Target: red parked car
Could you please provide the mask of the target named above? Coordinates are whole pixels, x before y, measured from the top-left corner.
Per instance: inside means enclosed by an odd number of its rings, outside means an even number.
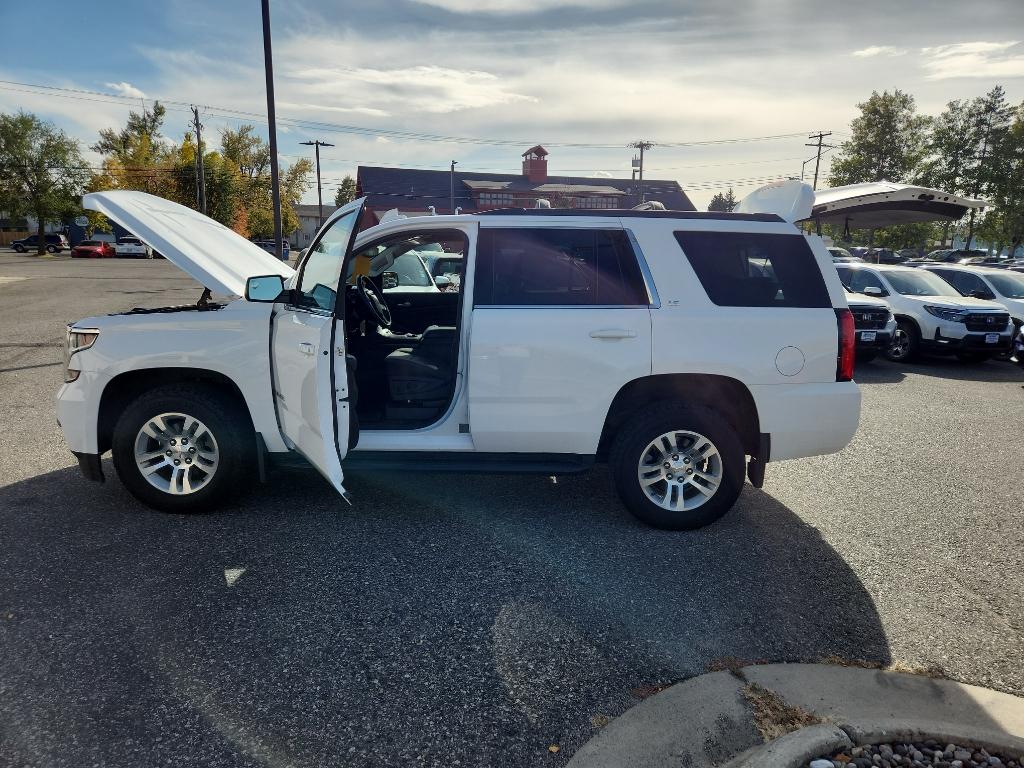
[[[115,256],[115,248],[109,243],[104,241],[86,240],[72,248],[71,253],[71,257],[99,258]]]

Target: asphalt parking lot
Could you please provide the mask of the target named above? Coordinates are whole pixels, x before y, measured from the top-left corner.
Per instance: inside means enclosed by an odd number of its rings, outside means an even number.
[[[880,361],[857,370],[865,398],[861,427],[851,446],[838,455],[769,465],[764,491],[747,486],[736,509],[715,526],[689,534],[645,529],[620,507],[604,470],[563,478],[397,474],[349,475],[354,507],[346,506],[313,472],[282,471],[220,513],[194,517],[163,515],[142,507],[113,479],[101,486],[82,480],[56,426],[53,396],[62,380],[61,348],[65,323],[91,314],[195,300],[201,288],[165,261],[35,259],[0,250],[0,762],[0,766],[115,766],[560,765],[602,725],[665,683],[706,671],[725,656],[750,661],[853,659],[939,669],[959,680],[1024,694],[1024,374],[1011,364],[934,361],[899,367]]]

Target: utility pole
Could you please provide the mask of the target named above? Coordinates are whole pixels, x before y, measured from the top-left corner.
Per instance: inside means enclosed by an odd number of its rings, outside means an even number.
[[[199,117],[198,107],[193,105],[192,109],[194,117],[194,125],[196,133],[196,140],[197,144],[196,153],[197,195],[197,200],[198,210],[206,216],[207,210],[205,186],[205,176],[201,134],[202,126]]]
[[[645,202],[645,195],[643,179],[644,157],[645,150],[649,150],[654,146],[653,142],[643,140],[639,140],[628,145],[627,147],[639,149],[639,189],[640,203]]]
[[[455,214],[455,202],[454,179],[455,166],[457,165],[457,161],[453,160],[452,159],[450,169],[450,210]]]
[[[324,221],[322,207],[322,194],[321,181],[320,160],[319,149],[321,146],[328,147],[332,147],[335,145],[318,140],[301,142],[302,145],[315,146],[316,169],[318,196],[318,209],[319,225],[322,226]]]
[[[261,0],[264,52],[267,105],[269,129],[269,141],[271,170],[272,202],[275,238],[275,252],[278,259],[283,259],[283,239],[276,127],[276,117],[273,74],[269,0]]]
[[[816,144],[807,144],[804,146],[816,147],[816,161],[814,179],[812,188],[816,191],[819,175],[821,154],[823,154],[823,149],[833,149],[833,145],[822,144],[824,137],[833,135],[829,132],[820,132],[808,136],[809,139],[817,139]]]

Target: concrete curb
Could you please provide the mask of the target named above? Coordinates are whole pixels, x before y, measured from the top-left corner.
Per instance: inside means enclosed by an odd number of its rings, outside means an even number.
[[[1024,756],[1024,699],[962,683],[881,670],[813,664],[769,664],[699,676],[673,686],[633,707],[584,745],[568,763],[570,768],[608,768],[625,765],[638,768],[683,764],[697,768],[754,766],[798,766],[809,758],[857,744],[935,739],[978,746],[1015,757]],[[819,718],[821,725],[807,727],[764,744],[743,691],[748,684],[757,684],[786,703]]]
[[[841,729],[832,725],[818,725],[804,728],[785,735],[762,746],[748,750],[729,762],[725,768],[759,768],[765,766],[798,766],[818,756],[852,748],[854,745],[849,736]]]

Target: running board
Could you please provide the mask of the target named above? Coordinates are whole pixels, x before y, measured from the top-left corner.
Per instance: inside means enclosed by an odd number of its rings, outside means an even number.
[[[486,473],[491,474],[530,474],[553,475],[572,474],[586,471],[595,465],[595,455],[528,453],[422,452],[418,451],[357,451],[350,452],[343,462],[345,471],[369,471],[401,469],[405,471]]]

